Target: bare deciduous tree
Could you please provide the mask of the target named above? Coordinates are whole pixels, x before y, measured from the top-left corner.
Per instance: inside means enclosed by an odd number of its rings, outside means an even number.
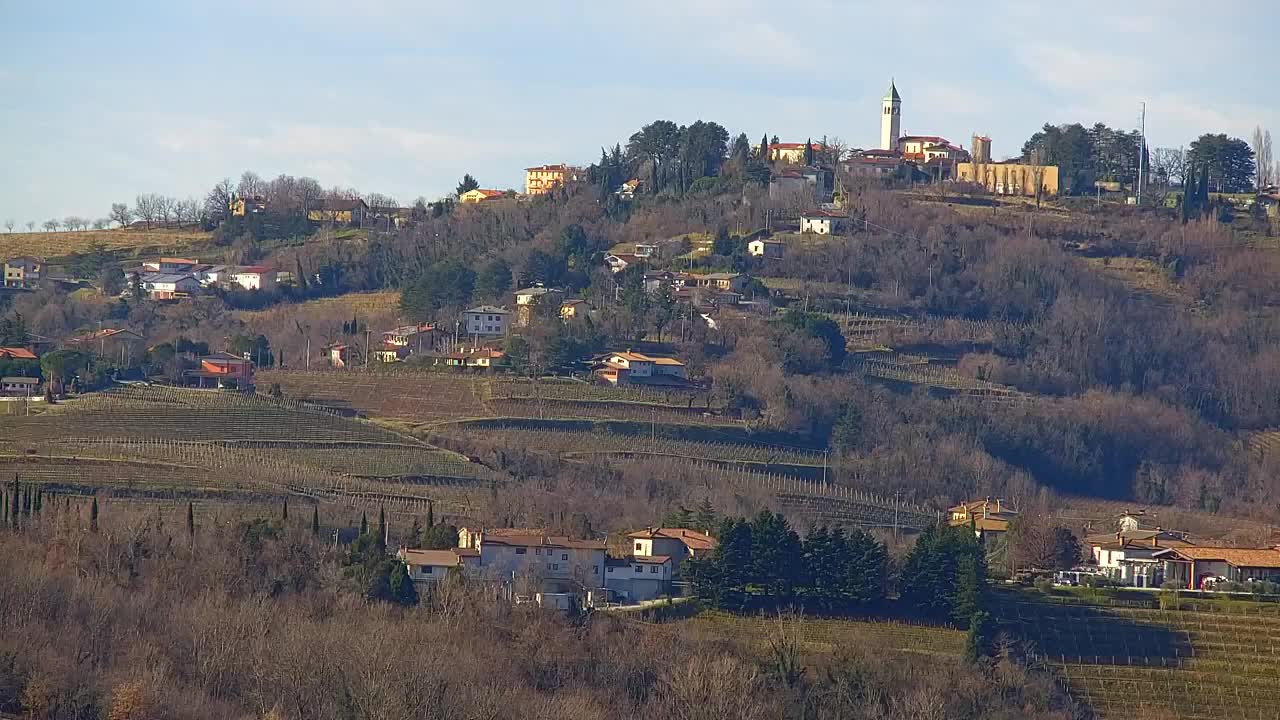
[[[25,224],[29,232],[33,231],[36,226],[36,221],[27,221]]]
[[[253,198],[262,196],[266,193],[267,187],[266,183],[255,173],[251,171],[244,171],[236,188],[236,194],[241,198]]]
[[[1258,190],[1276,183],[1276,177],[1272,175],[1275,168],[1270,131],[1266,130],[1257,125],[1253,132],[1251,144],[1255,157],[1257,186]]]
[[[5,220],[5,226],[8,232],[12,233],[15,225],[15,221],[11,218]]]
[[[50,219],[45,221],[42,225],[46,232],[50,232],[55,231],[60,227],[59,221],[55,219]]]
[[[1185,176],[1187,160],[1185,149],[1180,148],[1157,148],[1151,153],[1150,164],[1153,184],[1165,188],[1181,185]]]
[[[225,178],[214,186],[204,198],[204,213],[212,219],[219,220],[227,215],[231,203],[235,196],[235,189],[230,178]]]
[[[128,226],[133,218],[133,214],[127,203],[113,203],[109,215],[109,220],[117,223],[119,227],[124,228]]]
[[[98,230],[102,230],[106,228],[110,223],[110,219],[106,218],[98,218],[93,221],[92,225],[93,229]]]
[[[135,200],[134,214],[150,229],[160,218],[160,207],[161,197],[156,194],[143,193],[138,195]]]

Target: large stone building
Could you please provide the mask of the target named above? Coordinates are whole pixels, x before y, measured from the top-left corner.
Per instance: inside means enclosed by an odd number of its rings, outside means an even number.
[[[960,182],[975,183],[981,185],[989,192],[996,195],[1017,195],[1031,197],[1057,196],[1059,192],[1059,167],[1051,165],[1038,165],[1011,161],[998,163],[980,162],[959,162],[955,166],[955,179]]]

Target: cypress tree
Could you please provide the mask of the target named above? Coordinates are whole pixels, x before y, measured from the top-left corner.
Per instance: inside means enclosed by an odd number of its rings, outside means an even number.
[[[313,536],[318,537],[320,530],[318,511],[318,505],[313,508],[313,516],[311,524],[311,529]]]
[[[804,165],[809,166],[813,164],[813,155],[811,138],[807,138],[804,150],[803,157]]]
[[[368,534],[368,524],[367,517],[366,513],[362,511],[361,523],[360,528],[360,535],[362,536]]]
[[[6,489],[5,491],[0,491],[0,505],[3,524],[7,525],[9,520],[9,508],[8,493]]]
[[[1211,212],[1209,190],[1210,192],[1210,166],[1206,163],[1202,170],[1198,202],[1198,208],[1203,215],[1207,216]]]
[[[386,548],[387,532],[385,513],[385,509],[380,506],[378,522],[378,532],[377,543],[380,549],[381,549],[385,552]]]
[[[99,508],[97,500],[95,496],[92,500],[90,515],[90,531],[97,534],[99,527]]]
[[[429,499],[428,498],[427,527],[429,528],[434,527],[435,523],[434,512],[434,501]]]
[[[189,537],[193,539],[195,532],[194,518],[193,503],[189,501],[186,516],[186,526]]]
[[[1194,166],[1189,166],[1186,170],[1186,176],[1183,181],[1182,209],[1181,219],[1184,224],[1188,222],[1194,215],[1194,209],[1198,193]]]
[[[287,498],[283,500],[282,513],[282,522],[287,523],[288,519],[288,504]]]
[[[966,639],[966,657],[970,662],[975,662],[992,654],[991,623],[990,616],[987,612],[979,610],[973,614],[969,621],[968,633]]]
[[[769,160],[768,145],[769,147],[767,132],[762,137],[760,146],[759,157],[759,161],[767,163]]]

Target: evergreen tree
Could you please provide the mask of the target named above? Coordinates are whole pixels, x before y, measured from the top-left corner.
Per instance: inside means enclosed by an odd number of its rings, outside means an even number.
[[[705,497],[699,504],[695,514],[692,517],[693,528],[705,532],[709,533],[714,529],[716,521],[716,512],[709,498]]]
[[[369,530],[368,526],[367,517],[366,513],[362,511],[361,523],[360,528],[360,535],[363,536],[367,535]]]
[[[31,514],[31,489],[29,484],[23,488],[22,493],[21,510],[23,516],[29,518]]]
[[[984,598],[986,587],[986,571],[985,552],[979,543],[975,552],[971,547],[963,549],[957,560],[955,591],[952,610],[952,620],[962,627],[984,608]]]
[[[20,520],[20,486],[18,476],[19,475],[15,474],[10,495],[10,521],[14,528],[18,527]]]
[[[762,163],[769,163],[769,146],[767,133],[765,133],[761,139],[758,158]]]
[[[311,524],[311,530],[314,537],[318,537],[320,532],[320,526],[318,514],[318,506],[313,506],[313,516]]]
[[[405,546],[413,550],[421,547],[421,541],[423,533],[423,529],[420,521],[418,517],[414,516],[412,523],[408,541]]]
[[[36,488],[33,504],[33,514],[38,515],[41,513],[42,507],[43,488]]]
[[[904,564],[902,574],[904,579],[901,596],[905,604],[921,614],[935,618],[952,620],[964,624],[981,606],[985,585],[985,553],[972,530],[966,527],[933,526],[922,532]]]
[[[869,605],[883,600],[885,593],[884,579],[887,574],[888,557],[885,546],[861,529],[855,529],[843,538],[844,544],[842,555],[844,560],[840,595],[849,602],[859,605]]]
[[[811,138],[807,138],[804,149],[803,158],[803,164],[810,167],[813,163],[813,155]]]
[[[989,613],[980,610],[974,613],[968,622],[968,629],[965,652],[967,659],[972,662],[991,656],[993,651],[992,622]]]
[[[1181,220],[1184,224],[1190,221],[1195,215],[1195,208],[1198,197],[1198,186],[1196,180],[1194,167],[1189,165],[1186,170],[1186,176],[1183,183],[1182,208]]]
[[[97,498],[93,497],[90,512],[90,531],[97,534],[99,527],[99,510]]]
[[[186,516],[186,528],[190,538],[194,539],[195,529],[193,503],[189,501]]]
[[[379,513],[377,543],[379,548],[384,552],[386,551],[387,528],[384,508],[380,507]]]
[[[663,527],[674,528],[693,528],[696,524],[693,513],[694,512],[680,504],[676,510],[668,512],[663,518],[661,522]]]
[[[427,521],[427,527],[430,528],[435,526],[434,508],[434,501],[429,499],[428,498]]]
[[[838,529],[834,533],[830,533],[825,525],[810,530],[803,543],[804,573],[804,584],[810,595],[826,601],[834,600],[842,594],[843,571],[846,559],[843,554],[844,536],[842,531]]]
[[[712,567],[707,572],[716,606],[739,606],[751,577],[753,543],[752,538],[752,526],[744,520],[726,519],[722,522],[718,536],[719,542],[711,559]]]
[[[1202,169],[1201,178],[1197,203],[1197,208],[1203,216],[1208,216],[1212,210],[1210,200],[1210,167],[1206,164]]]
[[[761,586],[767,594],[778,600],[785,600],[792,596],[801,578],[803,551],[801,541],[782,515],[762,510],[752,523],[752,581]]]
[[[283,500],[282,509],[282,518],[281,516],[282,523],[287,523],[288,519],[288,503],[287,498]]]
[[[408,576],[405,564],[395,559],[389,571],[388,585],[392,601],[406,607],[417,605],[419,600],[417,592],[413,582]]]

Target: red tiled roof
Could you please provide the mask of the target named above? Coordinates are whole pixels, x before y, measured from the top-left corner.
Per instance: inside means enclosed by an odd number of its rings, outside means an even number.
[[[703,533],[685,528],[652,528],[631,533],[627,537],[635,539],[645,539],[666,538],[680,541],[692,550],[710,550],[716,547],[717,541],[710,536]]]
[[[0,347],[0,358],[5,358],[31,360],[36,360],[37,356],[31,351],[25,348],[13,347]]]
[[[266,266],[244,266],[231,273],[235,275],[244,274],[261,274],[270,272],[273,270]]]

